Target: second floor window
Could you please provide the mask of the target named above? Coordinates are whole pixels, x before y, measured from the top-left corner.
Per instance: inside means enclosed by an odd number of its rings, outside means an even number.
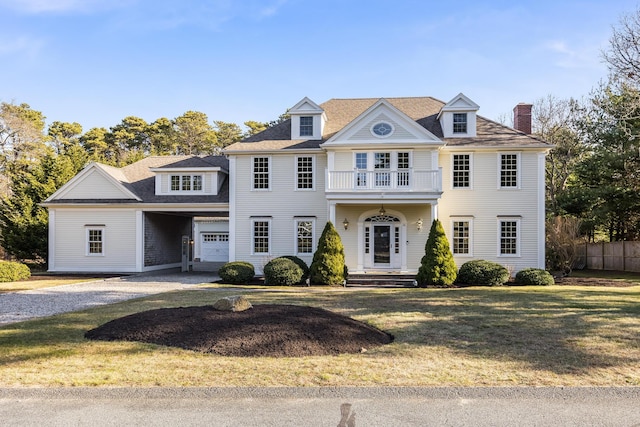
[[[297,189],[313,189],[313,157],[309,156],[301,156],[296,158],[296,173]]]
[[[470,188],[470,154],[453,154],[453,162],[452,169],[453,173],[452,180],[452,184],[454,188]]]
[[[500,157],[500,188],[518,188],[518,154],[501,154]]]
[[[453,133],[467,133],[467,114],[465,113],[454,113],[453,116]]]
[[[313,136],[313,117],[309,116],[304,116],[300,117],[300,136]]]
[[[253,189],[269,189],[269,157],[254,157],[253,160]]]

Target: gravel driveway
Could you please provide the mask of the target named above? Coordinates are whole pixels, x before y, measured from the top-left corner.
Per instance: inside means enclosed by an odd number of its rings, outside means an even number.
[[[164,272],[155,272],[121,277],[32,290],[0,294],[0,325],[28,320],[33,318],[50,316],[56,314],[80,310],[92,307],[175,290],[194,289],[198,284],[216,281],[220,278],[214,273],[194,272],[186,273]]]

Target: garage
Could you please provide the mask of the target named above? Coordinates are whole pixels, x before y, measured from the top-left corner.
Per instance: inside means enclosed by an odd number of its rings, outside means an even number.
[[[227,262],[229,258],[229,234],[225,232],[209,232],[205,233],[201,233],[200,244],[201,242],[201,261],[206,262]]]

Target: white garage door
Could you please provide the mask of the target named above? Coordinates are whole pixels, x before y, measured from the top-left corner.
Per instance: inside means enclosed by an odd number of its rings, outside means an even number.
[[[228,233],[201,233],[201,260],[204,262],[227,262],[229,258],[229,237]]]

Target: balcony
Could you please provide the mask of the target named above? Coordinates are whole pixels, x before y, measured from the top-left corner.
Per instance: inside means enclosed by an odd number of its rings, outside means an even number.
[[[407,169],[405,170],[389,170],[367,171],[362,170],[340,171],[326,171],[326,192],[350,192],[363,193],[400,192],[440,193],[442,190],[442,170],[419,170]]]

